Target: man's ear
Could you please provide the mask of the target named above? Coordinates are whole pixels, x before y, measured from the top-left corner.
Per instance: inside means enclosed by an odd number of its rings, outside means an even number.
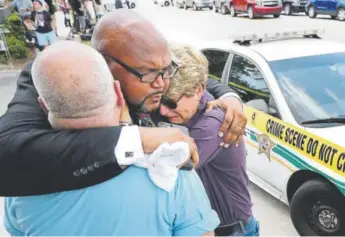
[[[38,102],[40,106],[46,114],[48,114],[48,110],[46,106],[41,97],[38,97]]]
[[[117,105],[121,107],[125,105],[125,99],[124,101],[123,93],[122,93],[119,81],[115,80],[114,81],[114,87],[117,98]]]

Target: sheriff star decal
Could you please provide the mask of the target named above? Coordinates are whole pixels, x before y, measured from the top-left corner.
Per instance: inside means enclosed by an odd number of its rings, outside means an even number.
[[[270,154],[271,150],[276,144],[265,134],[257,134],[256,137],[257,135],[259,145],[258,154],[262,154],[263,152],[267,157],[270,162],[271,162]]]

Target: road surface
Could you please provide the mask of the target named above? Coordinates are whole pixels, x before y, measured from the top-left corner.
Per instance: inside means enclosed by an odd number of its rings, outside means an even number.
[[[228,15],[217,14],[208,10],[195,12],[191,10],[186,11],[181,9],[160,7],[152,4],[150,0],[138,0],[138,7],[136,10],[155,24],[162,33],[169,37],[174,36],[208,40],[227,40],[235,35],[241,34],[280,31],[290,29],[314,28],[317,27],[326,29],[324,38],[341,42],[345,42],[345,34],[338,33],[343,31],[345,23],[330,19],[328,16],[321,19],[310,19],[303,14],[292,16],[282,16],[278,19],[274,19],[270,17],[254,20],[241,16],[233,18]],[[288,207],[266,193],[254,185],[250,183],[250,190],[254,205],[254,215],[260,220],[261,226],[261,235],[266,236],[298,236],[292,224],[289,216]],[[7,104],[11,99],[15,90],[15,83],[16,73],[0,73],[0,93],[1,97],[0,110],[0,115],[5,112]],[[0,221],[0,236],[7,235],[6,231],[2,227],[2,221]],[[63,25],[60,12],[57,17],[59,21],[58,26]],[[62,35],[68,33],[67,29],[61,29],[58,34]],[[3,215],[3,205],[0,205],[0,220]]]

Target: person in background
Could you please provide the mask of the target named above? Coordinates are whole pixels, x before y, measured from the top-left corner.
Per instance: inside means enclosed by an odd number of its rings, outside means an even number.
[[[59,0],[59,6],[64,15],[64,23],[65,27],[72,27],[71,23],[71,19],[70,12],[71,7],[68,2],[67,0]]]
[[[203,235],[214,236],[214,229],[219,225],[219,219],[215,211],[211,207],[204,188],[200,179],[195,171],[179,171],[175,185],[171,191],[162,190],[152,182],[146,169],[131,165],[121,175],[102,183],[84,189],[38,196],[18,197],[5,198],[5,227],[12,236],[181,236],[198,236]],[[43,51],[35,60],[32,71],[33,81],[38,90],[39,100],[42,108],[48,112],[49,120],[54,129],[78,129],[119,126],[121,108],[124,104],[123,96],[118,82],[114,80],[105,60],[95,49],[79,43],[68,41],[61,41]]]
[[[68,0],[69,3],[73,11],[73,23],[75,28],[77,32],[81,32],[84,33],[86,28],[86,24],[85,15],[86,15],[84,7],[80,0]]]
[[[36,28],[34,23],[31,19],[31,16],[25,16],[23,21],[25,32],[25,36],[29,42],[34,43],[38,47],[36,35]]]
[[[57,31],[57,26],[55,14],[56,10],[55,4],[54,4],[53,0],[44,0],[46,4],[46,6],[47,6],[45,10],[46,10],[50,13],[52,20],[52,27],[55,32],[56,36],[58,36]]]
[[[35,23],[36,29],[36,35],[38,43],[39,46],[45,48],[55,42],[57,39],[56,35],[52,27],[52,19],[51,15],[48,11],[44,10],[42,2],[39,0],[34,0],[33,4],[34,6],[34,10],[32,13],[31,18],[34,23]]]
[[[160,113],[168,119],[168,121],[174,124],[185,124],[189,131],[189,134],[195,141],[198,148],[199,156],[199,163],[196,169],[205,187],[212,206],[217,212],[221,220],[221,224],[215,231],[216,235],[225,236],[259,236],[259,222],[253,217],[251,197],[248,188],[248,177],[246,171],[246,156],[244,140],[242,138],[237,148],[234,144],[227,149],[218,145],[222,140],[218,135],[218,131],[221,126],[224,119],[224,111],[219,108],[207,111],[206,107],[208,102],[214,100],[213,96],[205,90],[208,76],[208,62],[205,56],[199,51],[189,46],[183,45],[172,45],[173,56],[180,68],[171,81],[171,85],[162,100],[160,109]]]
[[[95,0],[94,3],[95,1],[94,7],[95,5],[96,16],[96,20],[100,19],[105,13],[105,9],[104,5],[103,5],[101,0]]]
[[[8,5],[13,8],[18,12],[22,19],[23,21],[26,16],[30,16],[32,11],[33,11],[33,4],[31,0],[15,0]]]

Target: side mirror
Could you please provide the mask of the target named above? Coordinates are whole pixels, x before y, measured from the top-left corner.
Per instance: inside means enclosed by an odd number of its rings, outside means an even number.
[[[268,104],[264,101],[266,100],[260,99],[257,99],[249,101],[245,104],[251,107],[253,107],[253,108],[268,114],[269,113],[269,109]]]

